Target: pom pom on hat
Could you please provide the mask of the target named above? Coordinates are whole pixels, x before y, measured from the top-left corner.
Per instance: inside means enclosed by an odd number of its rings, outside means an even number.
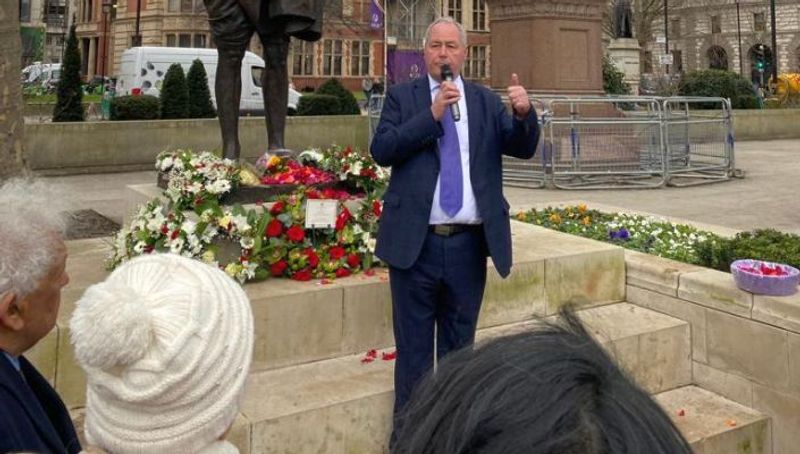
[[[102,369],[107,369],[132,363],[142,358],[149,348],[152,340],[152,326],[151,315],[142,295],[123,283],[110,281],[94,285],[88,288],[78,303],[70,323],[72,341],[77,359],[82,365]]]

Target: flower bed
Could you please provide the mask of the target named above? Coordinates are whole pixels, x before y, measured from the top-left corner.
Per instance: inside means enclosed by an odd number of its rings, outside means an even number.
[[[514,215],[517,220],[576,235],[616,244],[626,248],[684,262],[708,267],[728,272],[733,261],[744,259],[753,259],[786,264],[795,268],[800,267],[800,236],[767,229],[739,233],[733,238],[727,238],[683,224],[677,224],[652,217],[620,213],[607,213],[589,209],[583,205],[560,208],[549,207],[541,210],[532,210]]]
[[[309,178],[301,181],[277,178],[293,188],[291,193],[279,195],[250,207],[222,205],[221,200],[242,179],[234,163],[206,152],[195,154],[187,149],[161,153],[156,164],[159,170],[169,173],[169,182],[164,192],[164,200],[156,199],[140,207],[128,226],[124,226],[116,236],[108,264],[110,269],[135,256],[156,251],[180,254],[216,265],[241,282],[270,277],[286,277],[302,281],[318,278],[330,279],[370,270],[376,263],[374,253],[375,238],[382,207],[379,199],[386,185],[386,173],[376,171],[365,175],[361,170],[377,167],[369,156],[346,148],[335,147],[322,151],[314,150],[307,153],[323,158],[303,165],[295,161],[275,159],[265,175],[326,175],[324,182],[336,181],[356,190],[350,191],[327,187],[310,188],[296,185],[300,182],[310,183]],[[305,204],[307,199],[332,199],[338,201],[335,227],[324,229],[305,229]],[[349,161],[361,168],[356,172],[342,171],[340,163]]]

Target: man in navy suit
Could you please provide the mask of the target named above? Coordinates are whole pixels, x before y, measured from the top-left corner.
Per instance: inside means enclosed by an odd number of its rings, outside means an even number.
[[[433,22],[426,31],[424,54],[428,76],[391,87],[388,91],[379,125],[371,145],[372,156],[381,166],[391,166],[391,179],[385,197],[375,254],[389,264],[397,358],[395,369],[395,416],[404,407],[415,384],[433,366],[434,332],[437,358],[473,342],[486,279],[487,266],[486,257],[490,255],[499,274],[506,278],[512,265],[509,206],[502,193],[502,154],[526,159],[533,157],[538,141],[537,117],[524,88],[520,85],[515,74],[507,93],[513,111],[510,115],[499,97],[484,87],[464,81],[459,75],[466,56],[466,35],[463,28],[451,18],[445,17]],[[442,75],[445,64],[451,68],[452,78]],[[461,118],[454,118],[452,106],[457,106]]]
[[[67,250],[60,233],[64,223],[59,217],[56,202],[43,185],[16,179],[0,185],[0,452],[77,453],[82,450],[70,417],[63,403],[50,384],[22,355],[49,333],[55,325],[61,298],[61,289],[70,281],[65,268]]]

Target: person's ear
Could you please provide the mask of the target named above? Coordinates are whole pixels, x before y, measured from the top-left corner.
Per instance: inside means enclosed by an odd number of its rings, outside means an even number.
[[[23,302],[12,290],[1,295],[0,298],[0,326],[3,326],[13,331],[17,331],[24,327],[24,322],[20,306]]]

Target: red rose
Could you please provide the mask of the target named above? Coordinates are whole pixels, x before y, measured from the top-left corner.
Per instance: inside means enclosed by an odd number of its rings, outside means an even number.
[[[347,262],[350,267],[351,268],[355,268],[359,266],[360,262],[360,258],[358,254],[352,253],[350,254],[349,254],[347,258]]]
[[[283,231],[283,226],[281,222],[277,220],[273,219],[268,224],[266,229],[266,233],[267,237],[276,237],[280,236]]]
[[[270,266],[270,271],[272,275],[273,276],[278,277],[282,276],[284,272],[288,265],[287,264],[284,260],[280,260]]]
[[[166,223],[164,224],[163,224],[160,230],[162,234],[166,235],[169,231],[169,229]]]
[[[372,204],[372,208],[373,212],[376,217],[380,217],[382,212],[382,206],[379,200],[374,200]]]
[[[349,276],[352,273],[346,268],[339,268],[335,273],[336,277],[338,277],[340,278]]]
[[[310,271],[306,268],[298,271],[293,274],[292,277],[293,280],[302,281],[308,281],[310,280],[312,276]]]
[[[286,204],[282,201],[276,201],[272,206],[269,211],[273,216],[276,216],[284,211],[285,205]]]
[[[348,209],[345,207],[342,212],[338,216],[336,222],[335,230],[340,231],[344,228],[349,220],[352,219],[352,216]]]
[[[306,250],[306,254],[308,258],[308,262],[309,264],[312,268],[316,268],[318,266],[319,262],[319,258],[315,251],[311,248],[310,248]]]
[[[287,230],[287,235],[290,240],[294,242],[299,242],[303,240],[305,236],[304,229],[297,225],[294,225]]]
[[[335,246],[330,249],[329,252],[330,257],[332,260],[336,260],[340,259],[344,256],[346,252],[344,248],[340,246]]]

